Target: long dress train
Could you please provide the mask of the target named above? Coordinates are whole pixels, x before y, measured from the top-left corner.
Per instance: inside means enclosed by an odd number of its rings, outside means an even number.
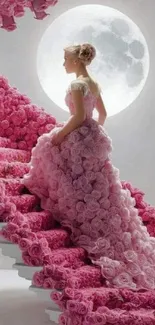
[[[65,99],[71,114],[74,114],[74,107],[71,94],[71,88],[75,89],[79,88],[83,90],[83,97],[86,114],[86,118],[81,126],[66,136],[62,143],[58,147],[51,144],[52,135],[63,126],[54,128],[50,133],[42,135],[38,140],[36,147],[32,150],[31,167],[30,172],[24,178],[24,183],[30,191],[38,195],[41,199],[42,208],[50,210],[62,226],[70,230],[72,242],[76,245],[80,246],[87,250],[90,260],[95,264],[101,267],[102,275],[108,285],[116,287],[126,287],[134,290],[155,288],[155,238],[150,236],[138,215],[138,210],[134,208],[134,200],[131,196],[129,190],[123,190],[119,177],[119,171],[111,164],[110,155],[112,148],[110,139],[103,128],[92,118],[93,109],[95,108],[97,97],[91,93],[87,83],[83,80],[78,79],[72,82],[67,92]]]

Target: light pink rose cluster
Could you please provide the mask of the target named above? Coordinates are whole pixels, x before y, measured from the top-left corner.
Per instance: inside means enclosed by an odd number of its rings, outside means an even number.
[[[1,77],[0,80],[0,101],[1,105],[0,120],[0,136],[8,139],[5,141],[5,145],[11,148],[15,149],[17,148],[23,150],[31,150],[36,143],[39,136],[43,134],[52,130],[56,124],[55,118],[50,115],[45,113],[43,109],[31,104],[29,99],[24,95],[19,94],[18,90],[9,86],[8,82],[5,78]],[[3,141],[3,147],[4,145],[4,139]]]
[[[144,201],[144,192],[138,189],[133,187],[130,183],[124,182],[122,182],[122,185],[124,189],[128,189],[130,192],[135,201],[135,208],[138,209],[139,215],[141,218],[148,231],[151,236],[155,236],[155,208],[150,205]]]
[[[35,14],[35,19],[41,20],[45,18],[48,14],[45,11],[48,7],[53,6],[59,1],[57,0],[8,0],[1,0],[0,5],[0,27],[8,31],[12,31],[16,29],[16,25],[15,18],[24,16],[25,14],[25,9],[28,8]]]

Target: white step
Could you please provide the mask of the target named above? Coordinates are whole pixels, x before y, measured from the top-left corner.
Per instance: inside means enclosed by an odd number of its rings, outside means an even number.
[[[59,315],[63,312],[52,311],[54,310],[49,309],[45,309],[45,313],[47,313],[48,314],[51,321],[55,323],[53,324],[58,324]]]
[[[9,241],[2,236],[0,234],[0,243],[5,243],[3,242],[8,243]],[[0,231],[8,224],[6,223],[0,222]]]
[[[0,230],[4,228],[7,224],[8,223],[0,222]]]
[[[40,299],[45,302],[46,302],[47,308],[48,309],[56,311],[57,311],[61,312],[60,311],[59,307],[51,300],[50,296],[53,290],[51,289],[38,288],[38,287],[31,285],[29,288],[29,290],[35,292]]]
[[[23,263],[22,257],[22,253],[18,246],[18,245],[13,244],[10,242],[4,243],[0,242],[0,247],[2,251],[2,253],[5,257],[6,256],[10,257],[16,260],[16,263]]]
[[[21,263],[16,263],[13,265],[13,269],[14,269],[18,270],[18,274],[19,276],[28,280],[32,280],[33,278],[34,273],[42,270],[42,266],[38,267],[32,266],[26,266],[25,264]]]
[[[0,246],[2,242],[3,243],[7,243],[6,244],[8,243],[9,245],[10,241],[9,241],[4,237],[0,235]]]

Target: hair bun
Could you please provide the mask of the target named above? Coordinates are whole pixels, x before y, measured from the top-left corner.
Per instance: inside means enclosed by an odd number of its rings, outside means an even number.
[[[80,48],[79,57],[79,58],[85,65],[89,65],[96,55],[96,51],[94,47],[90,44],[86,43],[87,44],[82,44]]]

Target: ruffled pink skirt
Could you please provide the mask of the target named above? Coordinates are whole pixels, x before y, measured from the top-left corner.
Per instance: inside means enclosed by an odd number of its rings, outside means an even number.
[[[119,287],[125,287],[136,290],[141,289],[151,289],[155,288],[155,239],[149,235],[138,214],[138,210],[133,207],[135,203],[128,190],[123,190],[119,177],[119,171],[112,165],[109,155],[112,148],[110,139],[107,135],[102,127],[97,124],[93,119],[86,119],[80,127],[69,134],[59,146],[53,146],[51,142],[52,136],[59,128],[57,127],[47,134],[42,135],[38,140],[36,147],[32,150],[31,167],[30,172],[24,177],[24,183],[32,193],[37,194],[41,200],[42,207],[52,212],[55,218],[62,226],[70,231],[73,244],[82,247],[87,250],[90,260],[95,264],[101,267],[103,277],[109,285]]]

